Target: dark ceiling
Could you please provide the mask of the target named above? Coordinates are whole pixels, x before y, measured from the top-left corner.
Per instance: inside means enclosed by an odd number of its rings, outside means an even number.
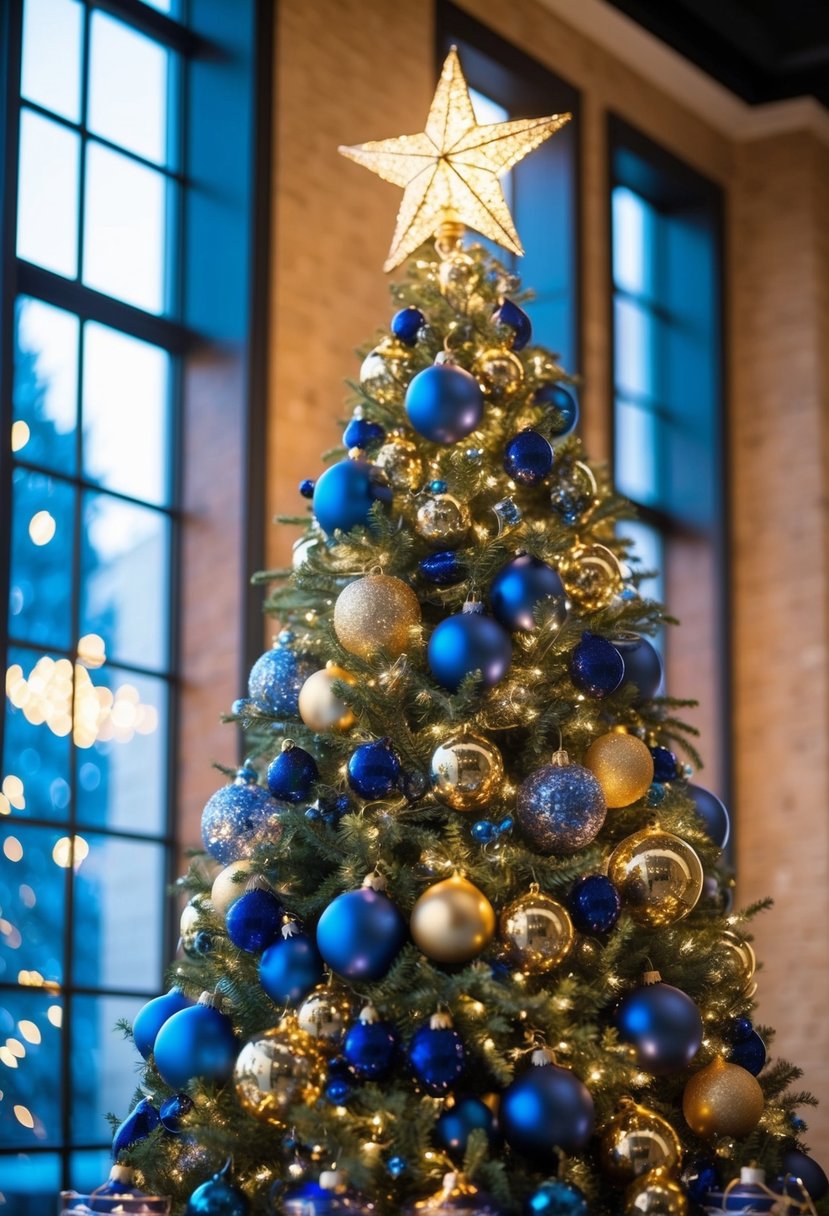
[[[608,0],[613,5],[748,102],[755,104],[810,94],[829,107],[829,0]]]

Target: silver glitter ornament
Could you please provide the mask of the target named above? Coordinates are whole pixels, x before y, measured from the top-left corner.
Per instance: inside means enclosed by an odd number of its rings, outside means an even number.
[[[257,845],[267,839],[273,841],[279,838],[282,828],[278,817],[284,806],[271,797],[267,790],[257,784],[257,775],[253,769],[243,768],[237,771],[236,779],[213,794],[204,807],[201,826],[204,846],[209,854],[225,866],[236,860],[251,857]]]

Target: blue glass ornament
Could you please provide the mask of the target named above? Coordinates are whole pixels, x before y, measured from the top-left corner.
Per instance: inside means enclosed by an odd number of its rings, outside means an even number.
[[[418,572],[426,580],[437,586],[452,586],[463,580],[465,576],[465,568],[457,553],[451,550],[447,550],[434,553],[421,560],[418,565]]]
[[[180,1093],[167,1098],[162,1104],[159,1111],[160,1121],[165,1130],[171,1134],[179,1134],[182,1130],[182,1122],[194,1105],[192,1100],[186,1093]]]
[[[405,1172],[407,1165],[405,1158],[396,1154],[388,1160],[386,1164],[387,1171],[392,1178],[396,1180]]]
[[[512,644],[508,634],[496,620],[483,614],[482,605],[467,603],[461,613],[445,618],[433,631],[428,646],[428,662],[431,673],[438,683],[451,691],[456,692],[465,677],[480,671],[484,688],[494,687],[505,675],[512,659]]]
[[[347,776],[350,787],[362,798],[368,800],[383,798],[390,794],[396,787],[400,774],[400,761],[392,746],[390,739],[386,738],[359,745],[349,758],[347,766]]]
[[[511,346],[513,351],[518,352],[526,347],[532,336],[532,327],[530,319],[525,311],[508,298],[502,297],[497,308],[492,316],[493,323],[510,328],[513,332]]]
[[[574,1073],[552,1063],[552,1052],[542,1049],[533,1053],[531,1066],[516,1076],[504,1092],[499,1107],[499,1127],[509,1146],[541,1168],[552,1168],[556,1161],[556,1149],[571,1153],[585,1146],[593,1131],[595,1122],[594,1104],[589,1091]]]
[[[201,824],[202,838],[206,851],[223,865],[251,857],[257,845],[267,837],[268,830],[278,823],[280,806],[265,789],[258,785],[256,772],[248,768],[240,768],[234,781],[214,793],[204,807]]]
[[[735,1043],[727,1057],[728,1062],[739,1065],[756,1077],[766,1064],[767,1052],[765,1044],[761,1037],[756,1031],[752,1030],[751,1034],[745,1039]]]
[[[199,1003],[175,1014],[162,1025],[155,1042],[154,1056],[157,1069],[165,1083],[175,1090],[182,1089],[195,1077],[210,1082],[222,1083],[231,1075],[238,1052],[238,1045],[230,1019],[221,1011],[219,999],[206,992],[201,995]]]
[[[229,939],[237,948],[251,953],[263,951],[278,939],[283,922],[284,910],[278,899],[264,880],[255,877],[249,881],[243,894],[231,904],[226,915],[226,926]]]
[[[299,484],[299,492],[301,496],[307,499],[312,499],[315,487],[315,480],[310,478],[304,478]]]
[[[248,683],[249,698],[258,708],[277,717],[288,718],[299,718],[298,697],[303,684],[317,669],[318,663],[308,656],[296,653],[292,648],[293,634],[289,631],[282,631],[275,646],[260,657],[251,670]]]
[[[693,800],[697,812],[703,821],[705,829],[715,845],[722,849],[726,847],[730,834],[730,818],[726,808],[719,798],[706,789],[690,782],[687,788],[689,794]]]
[[[490,587],[490,601],[493,615],[505,629],[531,632],[538,627],[534,614],[537,607],[543,603],[548,611],[547,619],[556,626],[563,624],[566,614],[566,593],[559,575],[550,565],[529,554],[521,554],[504,565],[495,576]]]
[[[678,777],[678,763],[676,755],[670,749],[660,746],[649,748],[654,762],[654,781],[660,785],[674,780]]]
[[[330,466],[316,482],[313,500],[314,513],[323,531],[330,536],[337,530],[347,532],[358,526],[366,526],[369,521],[369,514],[374,503],[379,501],[385,505],[391,502],[391,491],[382,483],[379,470],[369,463],[359,459],[347,459]]]
[[[363,450],[373,445],[378,445],[384,441],[386,434],[385,428],[381,424],[367,419],[355,413],[354,417],[349,421],[343,433],[343,446],[348,450],[356,448]]]
[[[602,788],[593,773],[582,766],[570,763],[566,752],[558,750],[553,757],[551,764],[540,768],[530,775],[519,788],[516,800],[515,818],[523,835],[538,851],[546,854],[575,852],[593,840],[603,826],[607,808]]]
[[[173,987],[167,993],[153,999],[143,1006],[136,1015],[133,1026],[133,1034],[135,1045],[144,1059],[148,1060],[153,1050],[156,1037],[161,1027],[171,1016],[192,1005],[192,1001],[186,997],[180,988]]]
[[[591,874],[580,877],[574,885],[568,898],[567,906],[575,926],[581,932],[587,934],[599,934],[609,932],[617,922],[621,909],[621,899],[618,891],[609,878],[600,874]]]
[[[541,1183],[539,1187],[529,1195],[524,1204],[523,1216],[589,1216],[589,1209],[586,1196],[576,1185],[562,1179],[553,1178]]]
[[[112,1157],[116,1160],[121,1152],[148,1136],[159,1124],[159,1113],[148,1097],[143,1097],[136,1105],[128,1116],[124,1119],[115,1132],[112,1143]]]
[[[536,389],[532,397],[533,405],[545,407],[545,427],[554,440],[562,440],[574,430],[579,421],[579,407],[574,394],[562,385],[554,382],[546,382]]]
[[[483,417],[484,401],[480,385],[470,373],[453,363],[442,361],[417,373],[410,382],[405,395],[405,407],[409,420],[416,431],[431,442],[446,445],[457,443],[480,425]]]
[[[448,493],[448,483],[442,480],[434,480],[429,483],[429,491],[439,495]]]
[[[705,1159],[696,1159],[683,1168],[681,1180],[687,1191],[690,1198],[697,1204],[702,1204],[709,1192],[717,1188],[719,1183],[717,1169],[713,1162]]]
[[[203,957],[210,953],[213,948],[213,938],[211,934],[204,930],[200,930],[195,935],[193,940],[192,953],[198,957]]]
[[[324,977],[323,962],[312,938],[299,931],[296,925],[292,923],[282,927],[282,938],[266,949],[261,958],[259,968],[259,980],[264,990],[274,1003],[280,1006],[287,1004],[298,1005]]]
[[[605,638],[586,631],[572,653],[569,670],[574,685],[582,691],[598,698],[608,695],[619,687],[624,677],[624,663],[621,655],[614,645]]]
[[[791,1127],[795,1134],[799,1134],[807,1130],[807,1124],[802,1118],[793,1111],[790,1115],[789,1120]]]
[[[623,998],[615,1011],[614,1019],[621,1041],[633,1044],[637,1050],[638,1064],[643,1070],[658,1076],[665,1076],[682,1070],[690,1064],[702,1044],[703,1030],[702,1019],[697,1005],[686,993],[671,985],[661,982],[658,972],[651,972],[644,984]]]
[[[728,1026],[724,1035],[727,1040],[733,1043],[739,1043],[747,1041],[754,1032],[754,1027],[750,1019],[746,1017],[738,1017],[733,1019]]]
[[[360,1013],[358,1019],[347,1031],[343,1046],[343,1055],[358,1079],[375,1081],[386,1077],[394,1064],[397,1050],[397,1036],[393,1026],[388,1022],[380,1020],[376,1010],[369,1004]]]
[[[795,1149],[788,1150],[783,1159],[783,1167],[784,1173],[800,1180],[812,1199],[816,1202],[820,1201],[829,1191],[829,1179],[819,1163],[802,1151]]]
[[[374,982],[383,978],[388,972],[407,939],[407,926],[400,912],[384,892],[368,885],[359,889],[341,894],[324,910],[317,926],[317,943],[324,961],[338,974],[350,980]]]
[[[326,1082],[324,1093],[327,1101],[336,1106],[341,1106],[345,1105],[353,1093],[354,1086],[351,1082],[341,1077],[334,1077]]]
[[[307,751],[286,739],[282,745],[282,749],[269,766],[267,773],[267,785],[273,797],[293,804],[308,800],[313,784],[318,780],[319,772],[315,758]]]
[[[655,807],[660,805],[664,801],[666,792],[663,785],[656,783],[652,783],[647,792],[646,797],[646,805],[650,807]]]
[[[548,440],[538,432],[530,428],[525,428],[513,437],[506,446],[503,467],[510,478],[522,486],[534,486],[540,484],[550,473],[553,463],[553,450]]]
[[[249,1203],[244,1193],[237,1187],[225,1179],[222,1171],[196,1189],[190,1197],[184,1216],[246,1216],[249,1211]]]
[[[496,826],[493,822],[486,820],[481,820],[472,825],[472,836],[480,843],[484,845],[490,843],[497,838],[498,830]]]
[[[495,1144],[497,1137],[496,1123],[493,1111],[481,1100],[473,1095],[459,1096],[451,1107],[444,1109],[435,1123],[434,1138],[437,1146],[445,1151],[455,1161],[462,1162],[470,1136],[473,1130],[483,1130],[490,1145]]]
[[[614,644],[622,656],[624,663],[624,683],[633,683],[638,691],[637,701],[648,700],[657,695],[662,685],[664,672],[662,659],[660,654],[648,639],[634,634],[624,634],[614,637]]]
[[[426,318],[420,310],[413,306],[409,306],[400,310],[394,314],[390,326],[392,334],[405,345],[413,347],[416,343],[420,332],[426,324]]]
[[[451,1018],[447,1014],[437,1013],[416,1031],[408,1047],[407,1055],[412,1072],[419,1085],[431,1096],[444,1096],[454,1087],[464,1072],[465,1064],[465,1051],[461,1037],[452,1024]]]

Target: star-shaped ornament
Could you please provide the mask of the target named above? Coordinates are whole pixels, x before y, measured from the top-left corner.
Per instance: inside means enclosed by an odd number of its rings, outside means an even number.
[[[453,46],[445,61],[423,133],[338,148],[341,153],[385,179],[405,189],[385,270],[392,270],[429,238],[439,234],[443,226],[463,224],[517,254],[524,253],[498,179],[565,124],[571,117],[570,113],[484,125],[477,123],[457,51]]]

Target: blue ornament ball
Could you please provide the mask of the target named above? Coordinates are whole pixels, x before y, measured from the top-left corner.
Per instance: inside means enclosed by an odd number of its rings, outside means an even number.
[[[324,979],[323,961],[312,938],[290,926],[287,934],[283,928],[283,937],[265,950],[260,961],[259,970],[259,980],[264,990],[275,1004],[281,1006],[286,1004],[297,1005]]]
[[[480,843],[485,845],[490,843],[497,838],[499,833],[496,824],[491,821],[485,820],[475,821],[471,830],[474,839]]]
[[[579,931],[586,934],[600,934],[608,932],[615,926],[621,911],[621,898],[618,891],[609,878],[600,874],[583,875],[574,885],[570,893],[567,906],[574,924]]]
[[[689,1065],[702,1045],[703,1025],[700,1012],[694,1001],[680,989],[660,981],[643,985],[625,996],[616,1009],[614,1020],[621,1040],[636,1046],[639,1068],[658,1076],[666,1076],[680,1071]]]
[[[250,1209],[246,1196],[239,1188],[228,1182],[219,1174],[196,1189],[190,1197],[184,1216],[246,1216]]]
[[[407,1055],[414,1078],[425,1091],[432,1096],[444,1096],[452,1090],[464,1072],[465,1064],[465,1051],[460,1034],[455,1030],[447,1016],[438,1013],[416,1031],[409,1045]]]
[[[373,982],[380,980],[387,974],[407,939],[407,926],[397,907],[382,891],[365,886],[360,889],[344,893],[334,899],[323,912],[317,926],[317,943],[323,959],[333,971],[349,980]]]
[[[385,738],[363,744],[357,747],[349,758],[347,766],[347,776],[350,788],[362,798],[368,800],[379,799],[387,796],[396,788],[400,774],[400,761],[389,739]]]
[[[291,646],[294,637],[287,631],[283,631],[276,645],[257,660],[250,672],[248,683],[249,699],[261,710],[280,718],[299,718],[298,701],[299,693],[304,683],[317,669],[316,661],[305,655],[296,653]]]
[[[307,499],[312,499],[315,486],[315,479],[305,478],[299,482],[299,492],[301,496]]]
[[[393,316],[390,327],[392,333],[399,341],[408,346],[416,345],[420,332],[426,324],[426,318],[420,310],[413,306],[409,306],[398,311]]]
[[[624,662],[618,649],[607,639],[586,631],[573,651],[570,662],[570,675],[575,686],[582,691],[598,698],[604,697],[617,689],[622,683],[624,676]]]
[[[232,903],[226,914],[226,926],[229,939],[238,948],[247,952],[261,952],[278,940],[285,911],[274,893],[264,885],[258,885],[255,878],[240,897]]]
[[[265,789],[258,785],[256,773],[251,769],[243,768],[238,771],[236,779],[213,794],[204,807],[201,824],[202,838],[206,851],[223,865],[251,857],[257,845],[269,836],[277,836],[281,830],[278,819],[281,808]]]
[[[385,1078],[391,1070],[395,1061],[398,1040],[393,1025],[380,1019],[373,1007],[368,1007],[361,1012],[357,1021],[347,1031],[343,1046],[343,1055],[353,1071],[360,1080],[376,1081]]]
[[[505,629],[530,632],[538,628],[534,614],[536,608],[543,603],[548,610],[550,621],[560,627],[566,616],[566,593],[559,575],[549,564],[529,554],[521,554],[506,563],[495,576],[490,588],[490,599],[493,615]]]
[[[724,1037],[729,1041],[733,1043],[738,1043],[747,1041],[754,1032],[753,1024],[749,1018],[743,1016],[732,1019],[725,1032]]]
[[[143,1097],[136,1105],[128,1116],[124,1119],[115,1132],[112,1143],[112,1158],[117,1161],[120,1152],[150,1135],[153,1130],[159,1125],[160,1120],[158,1111],[149,1098]]]
[[[529,1195],[524,1205],[523,1216],[589,1216],[589,1209],[586,1196],[576,1185],[562,1179],[553,1178],[542,1182],[538,1188]]]
[[[452,586],[463,580],[465,576],[464,564],[457,553],[451,550],[445,550],[431,554],[421,560],[418,565],[418,572],[427,581],[437,586]]]
[[[175,1090],[183,1089],[194,1077],[220,1084],[227,1080],[232,1073],[238,1051],[238,1045],[230,1019],[215,1004],[209,994],[203,994],[198,1003],[175,1014],[163,1024],[156,1039],[154,1053],[156,1067],[165,1083]]]
[[[318,780],[319,772],[315,758],[306,750],[286,740],[281,751],[270,764],[267,773],[267,782],[269,790],[273,797],[293,804],[308,800],[313,784]]]
[[[314,513],[323,531],[330,536],[337,530],[347,532],[358,526],[366,526],[369,522],[369,514],[375,502],[391,503],[391,491],[382,483],[380,471],[368,462],[358,459],[346,459],[329,467],[316,482],[313,499]]]
[[[534,486],[540,484],[551,472],[553,461],[553,448],[545,437],[531,428],[525,428],[512,438],[506,446],[504,458],[504,468],[510,478],[522,486]]]
[[[497,1130],[495,1117],[492,1111],[480,1098],[470,1095],[457,1098],[452,1106],[444,1109],[436,1121],[434,1131],[434,1139],[438,1147],[444,1150],[450,1158],[460,1163],[463,1159],[471,1133],[475,1130],[482,1130],[491,1146],[497,1141]]]
[[[431,635],[428,646],[428,662],[431,673],[438,683],[453,692],[457,691],[463,680],[473,673],[480,672],[483,686],[487,688],[494,686],[505,676],[512,658],[512,644],[508,634],[497,621],[478,610],[465,610],[441,621]]]
[[[182,1130],[182,1122],[192,1109],[194,1104],[191,1098],[186,1093],[178,1093],[164,1100],[159,1110],[160,1121],[165,1130],[171,1134],[180,1134]]]
[[[718,797],[706,789],[690,782],[687,790],[693,801],[697,812],[703,821],[705,829],[715,845],[722,849],[726,848],[730,835],[730,818],[727,809]]]
[[[765,1044],[760,1035],[753,1029],[748,1037],[737,1042],[733,1045],[727,1057],[728,1062],[742,1067],[755,1076],[759,1075],[765,1065],[767,1058],[767,1052]]]
[[[703,1204],[709,1192],[716,1190],[720,1186],[716,1166],[712,1161],[704,1159],[695,1159],[685,1166],[682,1171],[681,1180],[691,1199],[697,1204]]]
[[[280,1198],[279,1209],[281,1216],[332,1216],[336,1209],[333,1201],[334,1197],[332,1191],[321,1187],[318,1182],[309,1180],[287,1192]]]
[[[451,362],[438,362],[416,374],[410,382],[406,392],[405,405],[409,420],[416,431],[431,442],[446,445],[457,443],[477,428],[483,419],[484,401],[480,385],[469,372]]]
[[[783,1158],[783,1169],[784,1173],[800,1179],[812,1199],[817,1202],[823,1198],[829,1191],[829,1179],[821,1166],[812,1158],[805,1153],[796,1149],[790,1149]]]
[[[606,801],[599,782],[590,770],[569,762],[566,753],[558,752],[550,765],[544,766],[530,775],[519,788],[516,801],[515,818],[523,835],[535,849],[545,854],[574,852],[590,843],[600,831],[606,816]]]
[[[662,746],[656,746],[649,749],[654,763],[654,781],[658,784],[663,784],[675,780],[679,774],[679,767],[677,756],[669,749]]]
[[[533,394],[533,404],[545,408],[545,425],[553,440],[561,440],[568,436],[577,426],[579,418],[579,408],[575,395],[561,384],[550,382],[546,382],[538,387]]]
[[[554,1064],[545,1050],[534,1053],[532,1065],[516,1077],[502,1094],[499,1110],[499,1127],[509,1146],[541,1168],[554,1166],[556,1160],[556,1151],[573,1152],[583,1148],[594,1131],[595,1119],[594,1103],[588,1089],[574,1073]]]
[[[405,1158],[396,1155],[388,1159],[386,1166],[388,1172],[391,1177],[396,1180],[405,1172],[407,1165]]]
[[[173,987],[166,993],[151,1000],[140,1009],[135,1018],[133,1025],[133,1034],[135,1045],[144,1059],[148,1060],[153,1050],[156,1037],[163,1024],[176,1013],[191,1006],[193,1002],[185,996],[180,988]]]
[[[648,700],[656,696],[662,685],[664,672],[662,659],[658,651],[648,639],[634,634],[624,634],[614,637],[614,644],[620,653],[624,663],[624,672],[623,683],[633,683],[637,689],[637,701]]]
[[[517,352],[525,348],[531,340],[532,334],[532,327],[530,319],[527,313],[510,299],[502,297],[497,308],[492,316],[492,321],[496,324],[505,326],[513,331],[511,345],[512,350]]]
[[[348,423],[343,433],[343,446],[347,449],[366,449],[373,445],[378,445],[384,441],[386,433],[382,425],[359,416],[355,416]]]

